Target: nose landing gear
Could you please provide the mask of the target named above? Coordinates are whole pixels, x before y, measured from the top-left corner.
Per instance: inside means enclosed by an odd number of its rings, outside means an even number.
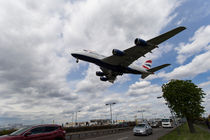
[[[76,63],[80,62],[79,61],[79,59],[76,59]]]

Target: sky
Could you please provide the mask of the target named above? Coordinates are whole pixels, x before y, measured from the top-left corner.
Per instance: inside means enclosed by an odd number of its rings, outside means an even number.
[[[202,104],[206,111],[204,115],[210,114],[210,49],[210,9],[210,2],[205,0],[135,0],[52,0],[32,0],[21,0],[17,1],[9,0],[0,0],[0,109],[0,125],[4,125],[10,123],[20,123],[27,124],[50,123],[54,122],[59,124],[72,121],[75,117],[77,111],[78,121],[88,121],[91,119],[110,119],[109,107],[104,104],[108,103],[117,102],[112,106],[114,119],[127,120],[134,120],[134,116],[141,117],[141,115],[138,111],[144,110],[144,117],[148,118],[159,117],[168,117],[170,112],[163,99],[156,99],[163,94],[160,86],[172,79],[190,80],[203,89],[206,94]],[[141,66],[143,62],[149,59],[153,61],[153,66],[157,66],[161,64],[170,63],[170,66],[159,71],[143,80],[139,75],[128,75],[118,76],[114,84],[107,82],[102,82],[94,73],[100,69],[96,65],[81,61],[77,64],[75,59],[71,55],[72,52],[85,49],[92,50],[106,56],[112,55],[112,49],[124,50],[134,45],[134,39],[138,37],[147,40],[179,26],[185,26],[187,29],[170,39],[159,45],[159,48],[154,50],[133,63]]]

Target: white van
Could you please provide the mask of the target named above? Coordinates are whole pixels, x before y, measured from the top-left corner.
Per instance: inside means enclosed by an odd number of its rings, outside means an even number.
[[[165,128],[173,128],[174,126],[173,120],[171,119],[165,118],[167,119],[162,119],[162,127]]]

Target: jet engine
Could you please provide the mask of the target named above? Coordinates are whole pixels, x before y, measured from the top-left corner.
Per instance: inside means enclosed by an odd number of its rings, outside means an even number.
[[[137,37],[134,41],[135,45],[138,46],[147,46],[148,45],[146,41],[142,39],[138,38]]]
[[[96,75],[99,76],[104,76],[105,74],[104,73],[100,71],[96,71]]]
[[[113,55],[118,56],[123,56],[125,53],[122,51],[117,49],[113,49],[112,52]]]
[[[107,81],[109,79],[107,77],[103,76],[101,76],[100,79],[102,81]]]

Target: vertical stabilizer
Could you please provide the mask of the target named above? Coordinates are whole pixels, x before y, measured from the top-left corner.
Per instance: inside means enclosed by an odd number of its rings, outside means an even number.
[[[152,60],[147,60],[142,66],[145,70],[149,70],[151,68],[152,64]]]

